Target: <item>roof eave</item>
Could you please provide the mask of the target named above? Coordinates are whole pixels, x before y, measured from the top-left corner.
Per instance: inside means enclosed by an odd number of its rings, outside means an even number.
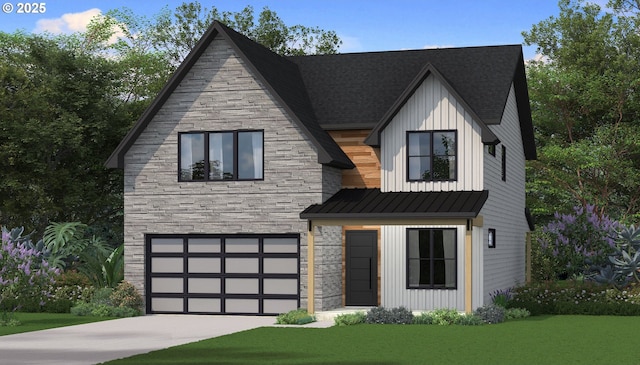
[[[411,213],[407,212],[391,213],[308,213],[302,212],[300,214],[300,218],[309,220],[320,219],[388,219],[449,219],[453,218],[464,219],[472,219],[477,217],[479,213],[473,212],[456,212],[434,213],[419,212]]]

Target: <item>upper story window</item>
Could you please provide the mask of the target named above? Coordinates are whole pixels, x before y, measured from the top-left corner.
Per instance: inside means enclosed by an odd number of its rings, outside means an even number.
[[[456,168],[456,156],[457,152],[455,131],[421,131],[417,132],[408,132],[407,138],[408,142],[407,152],[408,170],[408,181],[454,181],[457,179]]]
[[[263,180],[263,131],[227,131],[223,132],[213,132],[179,133],[179,181],[251,180]]]

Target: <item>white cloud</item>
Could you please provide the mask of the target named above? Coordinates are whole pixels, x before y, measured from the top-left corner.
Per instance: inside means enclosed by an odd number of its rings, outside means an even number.
[[[345,53],[360,52],[364,49],[359,39],[355,37],[339,35],[339,37],[342,41],[342,45],[338,48],[340,53]]]
[[[434,49],[447,48],[451,48],[456,46],[450,45],[426,45],[421,48],[426,49]]]
[[[47,32],[54,34],[63,34],[86,31],[88,25],[92,18],[101,14],[101,10],[97,8],[93,8],[83,12],[73,13],[67,13],[58,18],[48,19],[42,19],[37,21],[35,31],[36,33]]]

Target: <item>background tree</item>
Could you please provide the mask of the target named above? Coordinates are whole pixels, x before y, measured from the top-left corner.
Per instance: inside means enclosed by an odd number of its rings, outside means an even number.
[[[528,190],[534,213],[544,221],[552,217],[555,211],[569,212],[574,205],[594,204],[600,216],[606,213],[617,219],[637,220],[640,216],[640,139],[637,132],[640,122],[640,99],[636,96],[640,81],[640,36],[637,31],[640,20],[638,10],[625,5],[633,2],[621,0],[610,2],[611,12],[605,12],[597,5],[580,1],[560,0],[560,14],[534,25],[530,31],[523,34],[526,45],[536,44],[544,59],[528,66],[529,85],[539,159],[528,164]]]
[[[180,5],[173,11],[165,9],[153,18],[142,17],[127,9],[112,10],[92,20],[86,32],[60,36],[46,34],[0,33],[0,171],[0,224],[12,227],[24,226],[27,231],[41,237],[46,226],[52,222],[81,222],[88,225],[87,234],[105,238],[114,249],[122,242],[123,189],[122,184],[122,171],[102,166],[113,150],[163,86],[176,68],[214,19],[218,19],[281,54],[335,53],[340,42],[335,32],[300,25],[288,26],[271,10],[265,7],[256,18],[250,5],[237,13],[204,8],[196,1]]]

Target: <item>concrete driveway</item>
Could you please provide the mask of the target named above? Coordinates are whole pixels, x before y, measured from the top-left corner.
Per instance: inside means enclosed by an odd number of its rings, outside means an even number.
[[[148,315],[52,329],[5,336],[0,336],[0,363],[4,365],[25,365],[29,364],[48,365],[69,365],[94,364],[174,346],[264,326],[269,326],[275,324],[275,317],[168,315]]]

